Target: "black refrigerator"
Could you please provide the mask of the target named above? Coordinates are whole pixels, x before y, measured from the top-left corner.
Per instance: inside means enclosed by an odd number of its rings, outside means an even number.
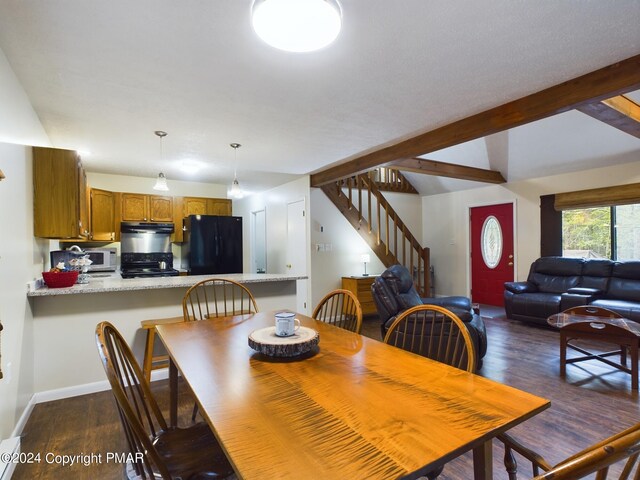
[[[239,273],[243,273],[242,236],[242,217],[203,215],[192,215],[184,218],[184,233],[182,249],[182,268],[187,269],[189,275]]]

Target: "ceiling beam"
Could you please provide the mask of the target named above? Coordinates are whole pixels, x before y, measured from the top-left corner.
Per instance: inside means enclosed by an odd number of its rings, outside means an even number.
[[[423,174],[445,177],[496,184],[507,182],[500,172],[492,170],[488,170],[472,167],[454,164],[419,158],[407,158],[393,162],[393,168],[400,170]]]
[[[532,122],[597,101],[610,98],[631,91],[640,89],[640,54],[628,59],[502,105],[454,122],[389,146],[384,146],[372,152],[362,154],[346,162],[323,170],[311,175],[311,185],[315,187],[343,178],[365,172],[382,164],[391,165],[395,160],[419,156]]]
[[[635,137],[640,138],[640,105],[623,95],[620,95],[609,99],[578,107],[577,110],[618,129]]]

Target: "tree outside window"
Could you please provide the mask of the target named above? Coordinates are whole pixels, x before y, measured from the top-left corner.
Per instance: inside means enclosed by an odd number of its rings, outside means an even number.
[[[640,259],[640,204],[570,210],[562,211],[563,256],[583,258],[604,258],[616,260],[635,260]]]

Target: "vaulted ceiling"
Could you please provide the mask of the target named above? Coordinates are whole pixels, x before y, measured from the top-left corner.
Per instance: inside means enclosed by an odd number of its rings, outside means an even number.
[[[587,2],[579,0],[488,0],[484,2],[405,0],[399,2],[342,0],[344,29],[337,41],[326,49],[310,54],[283,53],[262,43],[252,31],[249,19],[252,0],[153,0],[93,2],[78,0],[1,0],[0,5],[0,46],[25,90],[54,146],[91,151],[82,160],[89,171],[153,177],[162,169],[169,178],[230,184],[233,175],[234,159],[229,143],[239,142],[237,174],[244,187],[256,192],[300,175],[318,171],[506,103],[633,56],[640,54],[640,1],[634,0]],[[640,160],[640,139],[582,112],[574,110],[425,155],[427,159],[498,171],[509,181]],[[478,182],[409,174],[422,195],[477,186]],[[194,177],[181,171],[183,162],[197,162],[203,167]],[[155,130],[167,130],[162,162]],[[629,92],[628,97],[640,104],[639,92]]]

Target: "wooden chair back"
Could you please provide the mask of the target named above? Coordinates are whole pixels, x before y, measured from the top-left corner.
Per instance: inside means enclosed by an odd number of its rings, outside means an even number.
[[[567,309],[561,313],[575,315],[594,316],[608,318],[623,318],[623,316],[618,313],[603,307],[586,305],[582,306],[578,306]]]
[[[327,294],[319,303],[314,310],[312,316],[313,318],[356,333],[360,333],[362,322],[362,308],[356,296],[350,291],[341,289],[337,289]]]
[[[637,461],[640,454],[640,423],[637,424],[566,459],[552,467],[538,454],[523,446],[506,433],[498,437],[505,445],[505,463],[509,476],[509,480],[517,480],[517,467],[512,451],[519,453],[532,462],[534,480],[572,480],[581,479],[596,473],[595,480],[605,480],[609,478],[616,478],[620,480],[634,479],[638,480],[640,476],[640,466]],[[616,476],[609,477],[609,473],[613,474],[615,469]],[[540,469],[545,472],[540,474]]]
[[[184,295],[182,303],[184,320],[190,321],[252,313],[258,312],[256,301],[250,291],[243,285],[231,280],[216,278],[214,279],[206,279],[191,286]]]
[[[475,361],[476,357],[473,343],[467,328],[459,317],[452,312],[442,307],[433,305],[419,305],[408,309],[401,313],[390,326],[384,339],[385,343],[396,346],[403,349],[470,372],[475,372],[476,365]]]
[[[167,429],[167,424],[153,396],[138,364],[130,348],[121,335],[111,323],[103,322],[96,326],[96,341],[100,357],[107,377],[116,400],[118,410],[130,451],[134,458],[142,460],[133,464],[136,474],[143,478],[158,478],[154,475],[160,474],[162,478],[169,479],[171,475],[156,450],[151,440]]]

